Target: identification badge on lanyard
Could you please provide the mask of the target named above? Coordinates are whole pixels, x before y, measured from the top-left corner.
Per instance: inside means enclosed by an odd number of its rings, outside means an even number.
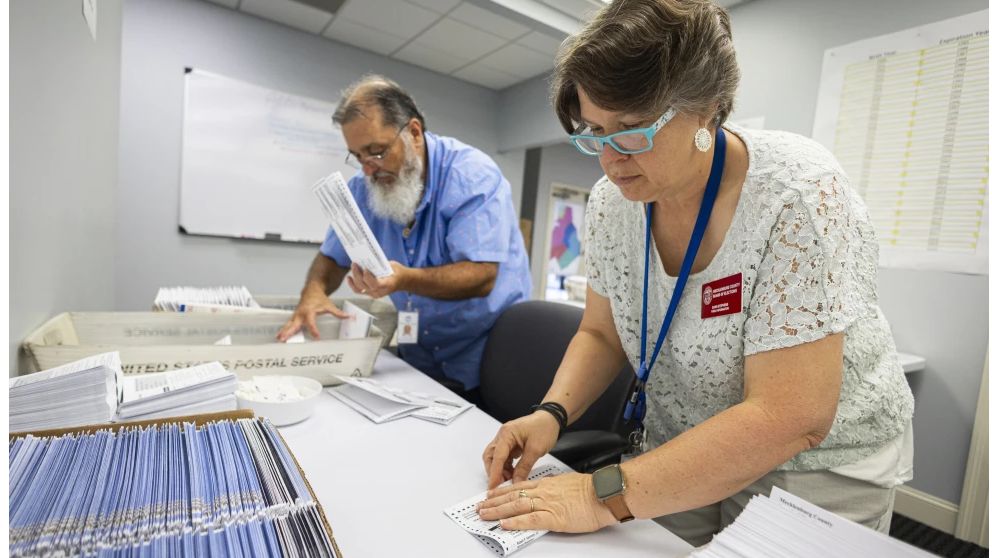
[[[419,313],[413,309],[411,298],[407,298],[406,309],[398,312],[398,325],[397,344],[416,344],[418,340]]]
[[[417,311],[400,311],[398,314],[398,333],[397,342],[400,344],[415,344],[418,340],[418,329],[419,315]]]
[[[737,274],[714,281],[703,285],[702,292],[701,318],[703,319],[738,313],[742,310],[742,272]]]

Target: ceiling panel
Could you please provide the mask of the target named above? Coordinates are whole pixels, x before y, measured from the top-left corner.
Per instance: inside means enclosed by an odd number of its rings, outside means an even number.
[[[588,19],[599,9],[605,6],[605,3],[597,0],[540,0],[541,2],[577,19],[584,21]]]
[[[495,69],[487,67],[479,63],[473,63],[452,74],[454,77],[493,89],[502,89],[520,81],[519,77],[505,73]]]
[[[517,22],[469,3],[463,3],[446,16],[456,20],[486,31],[509,40],[515,39],[529,32],[530,28]]]
[[[225,6],[229,8],[236,9],[239,0],[207,0],[213,3],[218,4]]]
[[[507,40],[463,23],[445,18],[416,38],[413,44],[417,44],[437,50],[447,52],[457,52],[459,56],[466,58],[470,61],[489,53],[506,44]]]
[[[471,61],[471,59],[454,54],[455,50],[439,50],[426,46],[415,41],[407,45],[392,55],[394,58],[427,68],[442,73],[447,74]]]
[[[358,23],[370,28],[388,33],[394,36],[410,39],[416,36],[439,19],[441,15],[435,12],[403,0],[348,0],[339,11],[337,15]]]
[[[508,74],[524,78],[528,78],[552,69],[553,63],[553,58],[549,56],[516,44],[511,44],[477,61],[486,66]]]
[[[534,31],[516,40],[516,43],[527,47],[542,53],[552,56],[556,54],[559,47],[564,38],[556,38],[540,32]]]
[[[374,29],[339,15],[323,34],[323,36],[387,56],[406,43],[408,39],[395,36],[386,32]]]
[[[320,33],[332,18],[332,14],[292,0],[241,0],[240,9],[245,12],[315,34]]]
[[[460,0],[408,0],[412,3],[442,14],[446,13],[460,3]]]

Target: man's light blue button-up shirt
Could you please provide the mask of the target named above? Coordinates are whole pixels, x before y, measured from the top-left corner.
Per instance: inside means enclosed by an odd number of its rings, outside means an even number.
[[[494,288],[486,297],[457,300],[441,300],[419,296],[406,292],[395,292],[389,296],[398,310],[412,309],[419,313],[418,343],[400,345],[400,356],[413,366],[436,378],[443,376],[461,382],[467,391],[479,386],[479,370],[486,337],[497,317],[511,304],[528,299],[531,288],[529,266],[511,197],[510,185],[493,160],[486,154],[453,138],[438,136],[428,132],[425,136],[427,152],[427,174],[424,192],[408,237],[403,237],[405,226],[374,214],[369,206],[364,178],[360,172],[347,183],[365,219],[388,259],[413,268],[435,267],[463,261],[499,263],[499,271]],[[331,228],[320,250],[342,267],[349,268],[352,262]]]

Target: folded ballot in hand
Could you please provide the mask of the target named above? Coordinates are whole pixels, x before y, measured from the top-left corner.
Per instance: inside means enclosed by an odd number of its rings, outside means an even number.
[[[328,390],[330,394],[377,424],[408,416],[447,425],[474,405],[457,398],[447,399],[429,394],[404,390],[388,386],[371,378],[338,376],[342,383],[339,387]]]
[[[353,196],[340,172],[335,172],[321,179],[312,187],[313,194],[317,197],[337,236],[349,257],[356,264],[380,278],[392,275],[392,268],[381,247],[361,213]]]

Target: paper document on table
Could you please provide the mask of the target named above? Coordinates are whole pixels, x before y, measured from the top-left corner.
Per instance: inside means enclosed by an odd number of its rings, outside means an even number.
[[[353,196],[340,172],[335,172],[321,179],[312,187],[312,191],[319,200],[326,214],[331,220],[331,225],[350,259],[356,264],[380,278],[392,275],[392,268],[381,247],[369,228],[356,203]]]
[[[450,424],[455,418],[475,405],[454,397],[446,398],[426,393],[409,391],[389,386],[370,378],[337,376],[345,385],[328,391],[330,394],[362,414],[374,422],[379,423],[410,416],[444,425]]]
[[[365,311],[350,301],[346,301],[341,309],[351,317],[342,319],[339,334],[339,339],[362,339],[368,337],[374,319],[373,315]]]
[[[367,384],[364,378],[355,377],[337,376],[344,385],[328,390],[329,394],[377,424],[404,417],[425,406],[424,405],[392,394],[382,389],[377,382]]]
[[[236,375],[227,371],[218,361],[178,370],[132,376],[125,376],[123,382],[123,396],[117,410],[118,417],[123,419],[162,411],[175,407],[180,407],[233,394],[237,387]]]
[[[545,530],[513,531],[502,530],[498,521],[486,521],[481,519],[476,511],[476,505],[486,499],[486,491],[444,510],[445,514],[465,530],[470,533],[499,556],[506,556],[516,551],[547,533]],[[528,477],[529,481],[545,477],[562,474],[566,472],[563,468],[557,465],[544,465],[534,469]]]
[[[121,396],[122,370],[119,352],[110,352],[89,357],[54,368],[19,377],[10,378],[8,386],[9,426],[11,432],[67,427],[111,421]]]
[[[836,556],[869,556],[882,558],[909,557],[929,557],[931,554],[832,513],[773,486],[770,496],[754,495],[739,516],[727,527],[715,536],[709,544],[689,555],[694,558],[752,557],[772,558],[800,556],[812,558],[826,558]]]
[[[454,398],[448,399],[440,398],[412,391],[413,395],[421,397],[423,401],[427,402],[427,407],[419,409],[411,414],[412,417],[445,425],[449,424],[456,418],[475,405],[466,402],[458,400]]]

